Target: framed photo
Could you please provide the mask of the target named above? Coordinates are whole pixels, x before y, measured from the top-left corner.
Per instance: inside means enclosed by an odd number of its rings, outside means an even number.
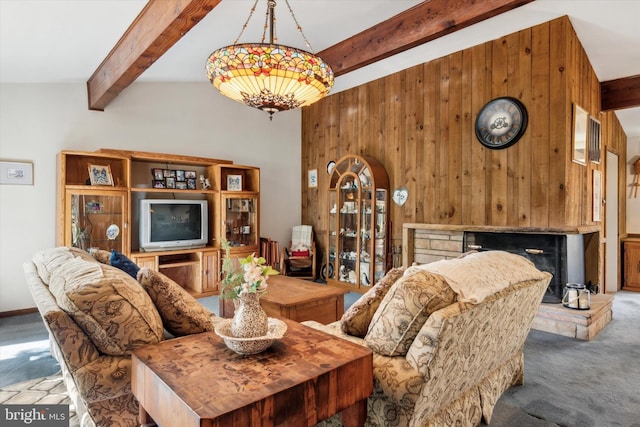
[[[187,170],[189,171],[184,171],[184,173],[185,179],[194,179],[197,177],[196,172],[197,171]]]
[[[242,191],[242,175],[228,175],[227,178],[227,191]]]
[[[175,177],[167,177],[166,179],[165,177],[165,182],[166,188],[172,188],[170,189],[176,188],[176,181]]]
[[[166,188],[166,185],[164,179],[160,180],[153,180],[153,188]]]
[[[16,162],[0,161],[0,184],[29,185],[33,185],[33,164],[24,162]]]
[[[185,181],[185,171],[183,170],[176,170],[176,175],[175,177],[177,182],[181,182]]]
[[[186,181],[187,189],[190,189],[195,190],[196,188],[196,179],[194,178],[187,178]]]
[[[109,165],[95,165],[89,164],[88,166],[90,181],[91,185],[96,185],[113,186],[113,180],[111,172]]]
[[[318,182],[317,169],[312,169],[308,171],[308,187],[311,188],[317,188],[318,186]]]
[[[587,134],[588,144],[589,161],[593,163],[600,164],[600,154],[601,144],[600,140],[601,136],[601,126],[600,122],[593,117],[589,116],[588,125],[588,130]]]
[[[602,192],[602,173],[598,170],[593,170],[593,221],[596,222],[601,221]]]
[[[576,104],[573,105],[573,125],[574,123],[573,132],[573,161],[586,166],[587,150],[587,138],[588,112]]]
[[[152,175],[154,180],[160,180],[164,179],[164,170],[159,168],[152,168],[151,171]]]
[[[187,185],[186,181],[176,181],[175,186],[176,189],[187,189]]]
[[[176,171],[174,170],[165,169],[164,168],[163,173],[164,178],[172,177],[175,178],[176,176]]]

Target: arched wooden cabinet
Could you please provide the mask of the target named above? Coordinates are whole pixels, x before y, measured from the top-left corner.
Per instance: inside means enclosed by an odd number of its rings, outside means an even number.
[[[389,179],[386,171],[380,162],[373,158],[355,155],[348,155],[337,161],[330,174],[329,203],[329,221],[327,235],[327,243],[328,255],[326,259],[325,272],[328,284],[348,289],[355,292],[364,293],[385,275],[387,266],[389,221]]]

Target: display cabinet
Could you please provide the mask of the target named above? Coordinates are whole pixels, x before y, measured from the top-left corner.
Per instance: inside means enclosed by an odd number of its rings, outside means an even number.
[[[260,249],[259,214],[259,205],[260,177],[258,168],[239,165],[216,165],[214,188],[218,189],[220,210],[218,220],[215,227],[215,235],[227,240],[230,245],[230,255],[235,258],[243,258],[253,253],[258,254]]]
[[[69,221],[64,222],[66,227],[64,245],[77,247],[87,250],[93,248],[123,252],[128,246],[127,195],[126,191],[103,191],[70,189],[66,196],[65,210],[68,214]]]
[[[56,244],[79,247],[84,249],[95,248],[118,251],[129,257],[138,265],[150,267],[167,275],[195,296],[205,296],[219,293],[221,265],[221,243],[224,238],[232,244],[231,256],[239,258],[259,252],[259,204],[260,176],[258,168],[233,164],[228,160],[126,150],[102,149],[95,152],[85,152],[65,150],[58,154]],[[141,246],[139,226],[141,199],[170,199],[177,202],[185,200],[206,200],[208,238],[204,246],[157,250]]]
[[[85,249],[96,248],[107,250],[113,249],[126,253],[129,249],[129,222],[128,187],[129,165],[126,158],[95,153],[67,151],[60,153],[57,160],[59,173],[57,187],[57,218],[56,241],[58,245],[73,246]],[[92,174],[99,175],[99,179],[92,179]]]
[[[327,283],[363,294],[386,274],[389,237],[388,235],[389,223],[388,217],[389,205],[389,180],[385,169],[375,158],[351,155],[344,157],[337,162],[330,175],[328,228],[327,242],[328,254],[326,261]]]

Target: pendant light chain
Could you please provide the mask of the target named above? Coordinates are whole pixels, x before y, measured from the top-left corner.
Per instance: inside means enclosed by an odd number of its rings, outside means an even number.
[[[284,0],[296,25],[297,29],[300,33],[307,47],[310,51],[311,53],[315,53],[312,48],[304,33],[300,24],[299,24],[291,7],[288,0]]]
[[[241,38],[249,23],[256,9],[256,6],[259,0],[255,0],[255,1],[250,11],[249,15],[242,28],[239,34],[233,43],[234,45],[238,44],[239,39]]]

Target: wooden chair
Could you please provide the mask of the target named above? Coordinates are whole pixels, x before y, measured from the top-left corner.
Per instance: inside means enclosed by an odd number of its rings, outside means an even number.
[[[287,247],[283,247],[280,258],[280,274],[288,276],[311,280],[315,280],[316,276],[316,265],[317,263],[315,258],[316,250],[312,226],[306,225],[294,226],[292,232],[292,238]]]

